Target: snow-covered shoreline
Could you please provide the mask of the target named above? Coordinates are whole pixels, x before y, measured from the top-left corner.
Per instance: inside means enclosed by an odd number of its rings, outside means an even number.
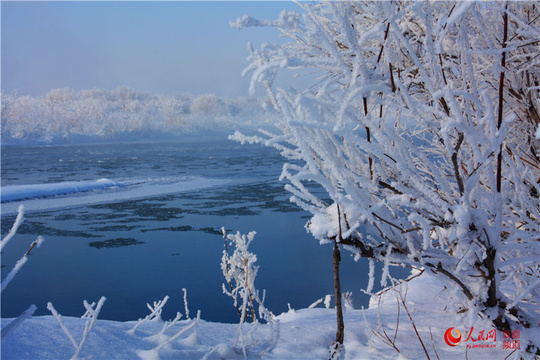
[[[180,359],[244,359],[241,344],[234,348],[238,324],[214,323],[202,320],[191,319],[179,321],[159,335],[166,321],[149,321],[142,324],[133,332],[136,321],[120,322],[99,319],[79,353],[80,358],[105,359],[135,359],[139,358]],[[427,272],[401,286],[401,296],[406,297],[405,302],[420,336],[431,359],[505,359],[514,350],[502,348],[505,340],[499,331],[495,340],[478,340],[480,331],[490,331],[488,323],[478,320],[471,325],[468,313],[458,314],[445,311],[445,290]],[[391,290],[383,293],[380,303],[377,296],[373,298],[368,309],[345,309],[345,359],[418,359],[427,358],[403,305],[398,305],[399,298],[398,292]],[[327,359],[335,334],[335,310],[331,308],[312,308],[308,309],[291,310],[276,317],[279,322],[279,334],[277,343],[269,344],[270,324],[245,324],[244,337],[248,358],[279,359]],[[42,316],[29,319],[2,340],[2,359],[67,359],[72,357],[75,350],[54,316]],[[72,334],[76,342],[80,341],[87,318],[63,317],[63,322]],[[455,348],[445,343],[444,335],[449,327],[461,329],[462,340]],[[391,340],[395,338],[395,346],[399,352],[381,340],[385,330]],[[153,350],[184,329],[182,334],[157,350]],[[466,341],[466,331],[474,326],[471,338]],[[12,319],[2,319],[2,329],[10,323]],[[531,335],[539,335],[536,328]]]

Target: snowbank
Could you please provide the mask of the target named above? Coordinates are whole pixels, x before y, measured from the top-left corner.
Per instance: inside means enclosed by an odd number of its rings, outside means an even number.
[[[147,321],[132,332],[135,322],[119,322],[98,320],[94,329],[90,334],[79,355],[83,358],[102,359],[128,359],[149,358],[172,359],[244,359],[241,346],[233,347],[238,325],[215,323],[191,319],[178,322],[161,334],[165,322]],[[451,359],[463,358],[474,359],[503,359],[512,353],[513,349],[503,349],[504,338],[502,333],[497,332],[496,340],[479,340],[480,331],[488,332],[487,322],[475,321],[471,339],[465,340],[470,327],[467,323],[468,315],[445,312],[445,292],[435,278],[425,273],[403,286],[401,293],[406,299],[405,303],[430,358]],[[421,359],[427,357],[397,292],[391,289],[373,300],[367,310],[351,309],[345,310],[345,359]],[[244,338],[247,349],[247,358],[280,359],[327,359],[329,355],[328,349],[334,340],[336,322],[334,309],[313,308],[298,310],[291,310],[278,316],[279,324],[279,341],[268,352],[261,354],[270,345],[265,341],[270,333],[269,325],[257,324],[251,335]],[[65,359],[73,357],[75,349],[53,316],[30,318],[2,341],[2,359]],[[68,317],[62,319],[77,342],[81,339],[87,319]],[[447,344],[444,339],[445,333],[451,326],[461,330],[461,343],[453,347]],[[394,340],[395,349],[383,341],[385,332],[390,340]],[[157,350],[154,350],[183,330],[182,334]],[[2,319],[2,329],[13,320]],[[247,324],[244,333],[253,328],[254,324]]]

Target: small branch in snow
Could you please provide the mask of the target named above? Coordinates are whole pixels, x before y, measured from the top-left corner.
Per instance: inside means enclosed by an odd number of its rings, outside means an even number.
[[[58,322],[64,332],[68,337],[70,341],[76,350],[74,354],[71,359],[77,359],[80,352],[83,346],[95,324],[100,311],[106,299],[105,297],[101,297],[97,304],[92,303],[92,305],[88,304],[86,300],[83,303],[86,309],[85,317],[88,313],[88,319],[85,324],[81,341],[77,344],[72,334],[67,328],[64,323],[60,314],[56,310],[51,302],[47,303],[47,307],[51,312]]]
[[[1,334],[1,338],[2,342],[6,339],[9,334],[11,333],[24,322],[24,321],[32,316],[37,308],[35,305],[31,305],[31,306],[15,319],[2,329]]]
[[[432,333],[431,326],[429,326],[429,330],[432,344],[433,349],[438,360],[440,360],[440,358],[436,349]]]
[[[143,319],[139,319],[138,321],[132,329],[127,332],[130,334],[134,334],[136,329],[141,325],[146,322],[151,321],[162,321],[161,316],[162,310],[169,298],[169,296],[165,296],[162,300],[158,301],[154,301],[154,307],[147,303],[147,306],[151,312],[149,315],[148,315]]]
[[[430,357],[420,335],[419,334],[415,323],[406,305],[405,300],[401,292],[396,290],[398,294],[400,300],[410,320],[416,335],[425,353],[428,360],[430,360]]]
[[[183,288],[182,287],[185,312],[186,319],[188,320],[190,319],[189,315],[189,311],[187,297],[187,292],[186,288]]]

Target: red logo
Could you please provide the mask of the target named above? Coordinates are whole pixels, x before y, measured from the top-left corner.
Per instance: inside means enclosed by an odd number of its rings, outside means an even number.
[[[461,340],[461,334],[459,330],[455,329],[455,331],[457,334],[457,336],[455,338],[452,332],[453,329],[454,331],[454,327],[450,327],[452,328],[447,329],[445,333],[444,338],[445,341],[448,345],[453,347],[458,345],[458,344]]]

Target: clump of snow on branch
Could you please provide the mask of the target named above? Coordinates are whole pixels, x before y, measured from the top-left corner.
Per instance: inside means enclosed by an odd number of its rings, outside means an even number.
[[[277,21],[258,21],[242,17],[234,27],[273,26],[290,39],[282,45],[266,44],[257,49],[250,48],[249,64],[244,73],[251,75],[251,92],[259,83],[265,89],[274,109],[281,114],[277,132],[262,131],[260,136],[245,136],[237,132],[230,139],[276,147],[288,161],[281,176],[292,195],[290,199],[313,215],[306,228],[323,243],[343,234],[340,243],[359,256],[383,262],[382,285],[386,284],[391,266],[395,265],[429,269],[445,283],[455,303],[450,308],[468,309],[471,323],[480,316],[489,318],[499,330],[519,329],[522,335],[522,352],[538,349],[540,344],[530,328],[540,323],[538,246],[540,227],[540,142],[538,135],[540,101],[539,6],[529,2],[342,2],[301,3],[304,12],[292,28]],[[281,89],[274,85],[275,76],[285,68],[300,73],[308,69],[319,78],[307,89]]]

